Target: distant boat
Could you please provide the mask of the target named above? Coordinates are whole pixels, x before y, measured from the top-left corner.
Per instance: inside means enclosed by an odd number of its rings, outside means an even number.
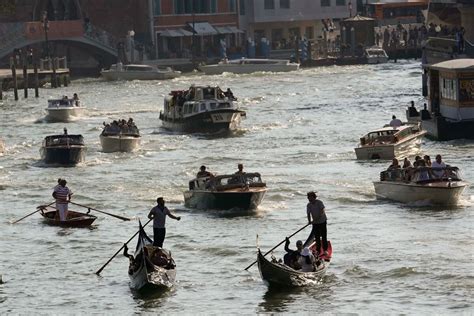
[[[227,92],[223,92],[218,86],[191,86],[188,90],[172,91],[169,96],[165,97],[163,111],[160,111],[159,119],[162,121],[163,128],[179,132],[194,133],[214,133],[224,131],[228,131],[236,129],[245,115],[245,111],[240,110],[235,102],[235,98]]]
[[[326,273],[329,266],[332,255],[332,247],[330,241],[328,241],[329,246],[328,249],[328,256],[322,255],[317,262],[313,272],[303,272],[286,265],[282,262],[276,260],[274,257],[270,260],[264,257],[259,248],[258,250],[257,260],[259,271],[262,279],[267,286],[280,287],[295,287],[308,285],[312,285],[321,280]],[[316,245],[314,241],[308,248],[315,256],[317,259],[316,252]]]
[[[459,175],[459,169],[456,167],[436,168],[424,167],[416,168],[394,169],[381,172],[380,177],[380,181],[375,181],[374,186],[377,199],[387,199],[405,203],[411,203],[415,202],[426,203],[433,205],[456,205],[462,193],[468,184],[462,180]]]
[[[225,72],[240,74],[247,74],[257,72],[286,72],[298,70],[300,65],[299,63],[293,63],[285,59],[255,59],[241,58],[243,59],[224,60],[216,64],[199,66],[199,70],[208,75],[212,75],[221,74]]]
[[[46,120],[54,122],[68,122],[82,115],[85,107],[81,106],[80,101],[72,99],[68,99],[62,98],[64,99],[52,99],[48,100],[48,106],[46,109],[47,113]]]
[[[68,227],[87,227],[91,225],[97,218],[96,216],[85,213],[69,210],[67,214],[67,218],[66,221],[60,221],[58,211],[55,209],[50,207],[46,207],[40,210],[40,214],[43,218],[45,223],[49,225],[55,226]]]
[[[44,140],[40,151],[42,160],[47,164],[54,164],[68,166],[73,166],[85,160],[86,147],[84,143],[83,135],[73,135],[67,134],[66,128],[64,134],[47,136]]]
[[[185,205],[190,208],[205,209],[231,209],[235,208],[245,210],[251,210],[256,209],[261,202],[267,190],[266,183],[262,182],[261,177],[259,173],[246,173],[242,174],[221,175],[213,177],[202,177],[193,179],[189,183],[189,190],[184,192]]]
[[[355,150],[356,156],[358,160],[375,159],[389,160],[396,158],[405,157],[419,150],[421,144],[421,140],[427,131],[420,130],[420,124],[408,124],[397,127],[385,126],[385,127],[371,131],[362,137],[360,139],[360,145]]]
[[[130,280],[130,287],[135,290],[142,292],[171,288],[174,285],[176,276],[176,265],[172,257],[170,252],[162,248],[153,246],[153,240],[149,238],[140,223],[140,226],[137,245],[133,260],[129,265],[128,273]]]
[[[388,62],[388,56],[384,49],[380,47],[376,46],[372,46],[374,47],[370,47],[366,48],[364,54],[367,60],[368,65],[369,64],[375,64],[384,63]]]
[[[103,151],[107,153],[114,152],[130,152],[136,150],[139,146],[141,137],[138,129],[133,123],[133,126],[125,126],[121,128],[118,126],[113,126],[113,123],[106,125],[103,130],[100,136],[100,140]]]
[[[180,76],[182,72],[173,70],[169,67],[161,68],[154,66],[149,65],[135,64],[124,65],[120,64],[113,64],[109,70],[102,70],[101,73],[102,77],[107,80],[157,80],[172,79]]]

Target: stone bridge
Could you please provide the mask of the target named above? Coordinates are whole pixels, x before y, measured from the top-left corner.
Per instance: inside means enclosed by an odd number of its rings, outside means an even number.
[[[85,26],[83,20],[68,20],[66,21],[48,21],[49,26],[47,32],[48,42],[61,42],[69,46],[75,46],[80,47],[96,59],[100,58],[108,63],[112,63],[116,61],[118,56],[118,48],[117,50],[118,39],[114,38],[111,34],[90,24]],[[18,49],[37,44],[45,43],[45,31],[43,23],[39,21],[33,22],[7,23],[0,23],[0,61],[11,55],[14,49]]]

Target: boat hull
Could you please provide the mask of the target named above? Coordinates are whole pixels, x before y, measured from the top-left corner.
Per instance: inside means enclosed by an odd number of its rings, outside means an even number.
[[[140,143],[140,136],[130,136],[122,135],[106,136],[100,135],[100,140],[102,148],[104,153],[119,152],[131,152],[135,150],[139,147]]]
[[[47,113],[46,120],[50,121],[51,122],[68,122],[73,120],[79,117],[83,114],[84,108],[82,107],[65,107],[63,108],[59,107],[57,108],[48,108],[46,109]]]
[[[250,64],[246,65],[234,64],[219,64],[217,65],[208,65],[199,67],[199,69],[207,75],[217,75],[222,73],[227,72],[238,74],[248,74],[256,72],[285,72],[294,71],[299,69],[299,64],[290,64],[286,65],[284,64],[280,65],[276,64],[275,65],[269,64]]]
[[[144,292],[160,290],[169,289],[174,285],[176,276],[176,269],[165,269],[160,267],[154,266],[154,271],[149,272],[147,268],[146,264],[142,264],[138,271],[134,272],[133,274],[129,274],[130,280],[130,287],[135,290],[140,292]]]
[[[221,110],[217,111],[199,113],[190,117],[175,119],[160,114],[160,118],[163,128],[174,131],[189,133],[215,133],[223,131],[229,131],[237,129],[240,124],[243,111],[235,110]]]
[[[53,164],[64,165],[68,166],[75,165],[85,160],[86,148],[81,146],[72,146],[68,147],[42,147],[40,151],[42,160],[47,164]]]
[[[425,203],[433,205],[456,205],[458,202],[460,197],[468,183],[455,181],[451,182],[446,181],[421,184],[399,182],[385,181],[376,181],[374,185],[376,196],[379,199],[387,199],[405,203],[412,203],[416,202]]]
[[[221,192],[198,190],[193,190],[185,191],[184,194],[185,206],[190,208],[203,209],[210,209],[225,210],[237,208],[244,210],[251,210],[256,209],[263,199],[267,189],[260,188],[255,190],[247,191],[241,191]]]
[[[358,160],[369,160],[373,159],[390,160],[394,158],[402,158],[410,156],[420,152],[421,142],[425,132],[421,132],[417,134],[410,137],[405,140],[401,140],[395,144],[377,145],[367,145],[360,147],[355,148],[356,156]]]
[[[176,78],[180,76],[180,73],[172,71],[170,72],[151,72],[153,71],[146,72],[124,71],[111,71],[107,70],[101,72],[102,77],[106,80],[110,81],[123,80],[163,80]]]
[[[89,227],[95,221],[97,217],[89,214],[73,211],[68,211],[67,221],[60,221],[58,213],[55,209],[50,209],[40,213],[43,218],[44,223],[52,226],[69,227],[74,227],[78,228],[85,227]]]

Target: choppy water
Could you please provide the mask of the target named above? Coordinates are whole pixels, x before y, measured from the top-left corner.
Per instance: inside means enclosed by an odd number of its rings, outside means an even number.
[[[388,122],[392,114],[403,117],[406,104],[420,95],[421,73],[418,62],[401,62],[397,64],[319,68],[284,74],[195,76],[160,82],[124,82],[108,83],[97,79],[77,80],[68,88],[40,90],[41,98],[13,102],[11,92],[0,106],[0,135],[6,142],[7,152],[0,157],[1,213],[0,229],[2,258],[0,268],[5,283],[0,286],[0,313],[124,313],[246,314],[265,313],[348,313],[469,314],[473,312],[474,266],[473,218],[474,198],[472,188],[466,190],[458,207],[436,208],[376,201],[372,183],[386,163],[356,161],[353,149],[361,135]],[[77,202],[131,217],[144,219],[157,196],[163,196],[183,219],[179,222],[168,219],[168,235],[165,244],[172,252],[178,266],[177,283],[173,290],[150,297],[137,296],[128,288],[127,259],[119,255],[98,277],[93,273],[137,230],[137,221],[125,222],[99,214],[94,229],[63,229],[43,225],[37,213],[14,226],[8,222],[34,211],[37,205],[50,202],[52,189],[58,177],[66,177]],[[306,193],[316,189],[327,207],[329,236],[333,244],[333,261],[323,283],[311,287],[286,291],[270,291],[262,282],[255,265],[249,272],[242,270],[256,258],[256,234],[263,250],[269,249],[306,223]],[[163,98],[170,90],[186,88],[193,83],[217,84],[224,88],[231,87],[247,114],[240,131],[231,137],[224,138],[173,134],[162,130],[158,118]],[[223,213],[184,210],[182,193],[200,165],[206,164],[212,172],[221,174],[235,171],[237,162],[244,162],[246,171],[260,171],[270,190],[256,214]],[[74,168],[45,168],[39,161],[39,149],[44,136],[62,131],[65,124],[36,122],[45,115],[46,98],[77,92],[88,109],[83,120],[66,124],[70,133],[83,133],[89,148],[85,163]],[[99,135],[103,120],[134,117],[143,135],[142,146],[136,153],[106,154],[100,151]],[[462,168],[466,180],[473,182],[474,143],[466,141],[436,142],[425,140],[422,145],[424,152],[431,155],[442,154],[446,162]],[[307,231],[296,236],[302,240],[307,237]],[[274,253],[281,256],[283,248]]]

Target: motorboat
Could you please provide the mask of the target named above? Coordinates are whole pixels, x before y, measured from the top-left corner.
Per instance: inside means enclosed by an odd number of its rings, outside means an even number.
[[[46,136],[41,147],[40,152],[42,160],[47,164],[53,164],[69,166],[73,166],[85,160],[86,147],[84,143],[83,135],[72,135],[68,134],[66,129],[64,129],[64,134]]]
[[[257,254],[257,261],[259,270],[261,277],[265,284],[271,287],[297,287],[317,284],[325,275],[329,267],[332,255],[332,246],[329,240],[328,243],[327,255],[323,254],[322,248],[319,251],[320,257],[316,252],[316,243],[313,241],[308,247],[316,259],[314,271],[310,272],[303,272],[287,265],[283,263],[281,259],[277,260],[273,255],[269,261],[258,247]]]
[[[258,59],[243,58],[239,59],[229,60],[225,59],[216,64],[199,66],[199,70],[208,75],[214,75],[221,74],[225,72],[240,74],[247,74],[257,72],[286,72],[298,70],[300,65],[299,63],[294,63],[286,59]]]
[[[80,100],[70,99],[65,97],[61,99],[52,99],[48,100],[48,106],[46,109],[47,113],[46,120],[53,122],[68,122],[82,115],[84,111],[85,107],[81,106]]]
[[[149,237],[147,235],[140,222],[140,226],[137,245],[133,259],[129,264],[128,273],[130,280],[130,287],[135,290],[141,292],[147,292],[157,290],[162,290],[170,288],[174,285],[176,276],[176,264],[171,256],[171,252],[165,249],[159,247],[153,246],[153,240]]]
[[[388,62],[388,56],[384,49],[380,47],[376,46],[372,46],[374,47],[369,47],[365,49],[364,54],[368,64],[375,64],[384,63]]]
[[[469,184],[462,180],[459,174],[459,169],[456,167],[434,168],[428,167],[418,167],[414,168],[394,169],[381,172],[379,181],[374,182],[375,193],[378,199],[387,199],[405,203],[409,203],[418,202],[423,204],[440,205],[456,205],[463,191]]]
[[[114,121],[109,124],[104,124],[104,128],[100,136],[100,141],[103,151],[107,153],[114,152],[130,152],[136,150],[139,146],[141,137],[138,129],[133,121],[128,121],[122,120],[120,121]]]
[[[420,124],[406,124],[396,127],[386,125],[385,127],[378,129],[372,131],[360,138],[360,145],[354,149],[358,160],[376,159],[389,160],[399,157],[406,157],[419,151],[422,137],[427,133],[420,128]]]
[[[101,74],[104,79],[109,81],[116,80],[160,80],[177,78],[181,75],[181,71],[176,71],[169,67],[163,67],[165,68],[150,65],[136,64],[132,64],[124,65],[119,63],[111,65],[110,69],[101,71]]]
[[[245,111],[240,110],[232,93],[229,88],[225,93],[217,86],[192,86],[187,90],[173,91],[164,99],[164,109],[160,113],[159,118],[162,122],[163,128],[178,132],[195,133],[211,133],[235,130],[239,125],[242,118],[246,115]]]
[[[216,209],[225,210],[232,209],[251,210],[256,209],[261,202],[267,190],[266,183],[262,182],[261,177],[259,173],[245,173],[241,174],[221,175],[218,176],[198,177],[189,182],[189,190],[184,192],[185,207],[200,209]]]

